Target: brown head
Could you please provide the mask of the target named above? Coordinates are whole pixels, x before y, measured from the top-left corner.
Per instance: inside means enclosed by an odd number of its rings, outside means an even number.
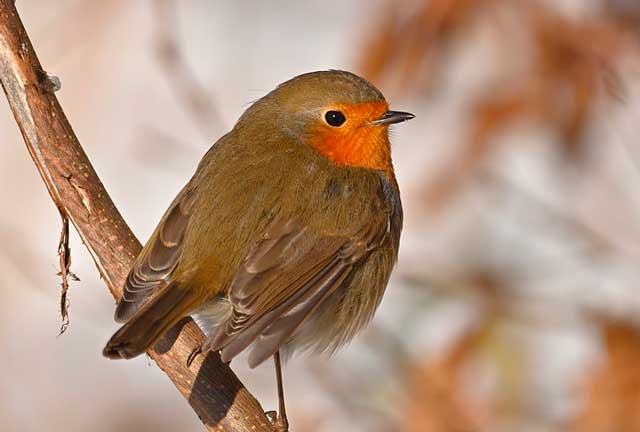
[[[389,110],[389,106],[381,92],[366,80],[354,74],[344,71],[330,70],[303,74],[283,83],[265,97],[258,101],[243,115],[237,124],[242,125],[249,119],[255,125],[274,122],[288,133],[314,149],[337,165],[343,166],[371,168],[393,174],[388,133],[388,125],[412,119],[413,115],[409,113]],[[264,116],[264,121],[257,120]]]

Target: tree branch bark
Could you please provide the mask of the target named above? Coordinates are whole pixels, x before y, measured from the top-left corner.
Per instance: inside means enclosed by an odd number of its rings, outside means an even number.
[[[91,165],[54,94],[56,86],[42,68],[25,30],[12,0],[0,0],[0,81],[28,149],[56,206],[64,219],[68,217],[76,228],[94,260],[100,274],[114,298],[119,298],[124,280],[141,246],[121,216]],[[204,339],[200,329],[190,319],[175,329],[149,353],[190,404],[209,430],[224,431],[274,431],[259,403],[242,384],[229,367],[221,362],[218,353],[198,356],[189,369],[185,364],[190,353]]]

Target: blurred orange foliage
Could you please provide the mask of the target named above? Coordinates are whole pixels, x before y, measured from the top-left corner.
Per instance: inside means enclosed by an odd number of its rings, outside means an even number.
[[[606,350],[606,357],[603,364],[595,369],[593,375],[589,376],[586,388],[587,398],[581,414],[569,430],[576,432],[587,432],[620,431],[629,432],[640,431],[640,367],[640,330],[628,324],[619,322],[607,322],[603,328],[603,334]]]
[[[380,18],[374,31],[370,32],[372,37],[365,41],[365,45],[358,69],[362,75],[373,82],[378,82],[390,75],[398,74],[398,82],[402,91],[411,89],[422,80],[431,78],[430,68],[440,63],[438,57],[445,49],[445,45],[452,37],[465,30],[470,19],[496,0],[438,0],[424,1],[408,18],[401,16],[397,1],[393,0],[386,3],[379,14]]]
[[[408,378],[408,386],[409,390],[408,401],[403,417],[404,421],[401,430],[409,432],[461,432],[483,430],[487,426],[489,419],[489,408],[486,402],[481,404],[473,400],[467,395],[461,381],[461,371],[481,342],[485,332],[486,328],[471,332],[457,342],[453,348],[441,358],[414,367],[410,372]]]
[[[556,15],[540,8],[528,8],[525,21],[533,42],[533,60],[527,73],[512,75],[508,81],[491,86],[490,94],[480,99],[473,108],[470,123],[467,128],[467,139],[460,153],[442,171],[433,184],[428,186],[426,194],[427,202],[433,209],[450,199],[484,160],[495,150],[496,136],[510,127],[523,122],[550,130],[557,137],[558,149],[568,162],[579,162],[584,153],[590,121],[598,102],[622,98],[624,91],[614,66],[627,48],[625,34],[612,20],[600,19],[572,20]]]

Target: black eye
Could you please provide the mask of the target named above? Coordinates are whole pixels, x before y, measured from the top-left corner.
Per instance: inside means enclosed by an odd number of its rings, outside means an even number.
[[[325,115],[325,119],[328,124],[332,126],[337,127],[341,126],[346,120],[346,119],[343,113],[339,111],[328,111]]]

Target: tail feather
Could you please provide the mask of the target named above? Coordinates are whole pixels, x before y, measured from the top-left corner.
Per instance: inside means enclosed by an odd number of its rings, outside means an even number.
[[[135,357],[150,349],[159,338],[179,321],[190,313],[195,306],[198,298],[192,290],[182,288],[176,284],[171,284],[155,295],[122,326],[111,338],[107,343],[103,351],[104,356],[113,359],[127,359]]]

